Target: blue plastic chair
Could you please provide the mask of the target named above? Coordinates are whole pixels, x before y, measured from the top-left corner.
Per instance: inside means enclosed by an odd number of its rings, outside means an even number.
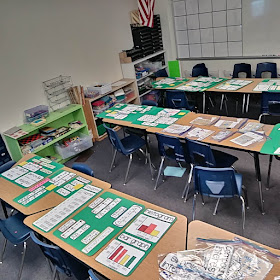
[[[8,162],[0,166],[0,174],[8,170],[14,165],[16,164],[16,162],[11,160],[11,161]],[[9,216],[7,212],[7,208],[11,208],[12,209],[11,214],[13,213],[13,207],[8,204],[2,200],[0,198],[2,209],[4,213],[5,218],[8,218]]]
[[[94,173],[92,169],[86,164],[82,163],[75,163],[72,165],[72,169],[73,169],[80,172],[90,176],[94,177]]]
[[[49,262],[53,265],[52,273],[52,279],[55,280],[58,273],[62,273],[69,277],[73,275],[79,280],[84,280],[88,279],[88,268],[75,258],[57,246],[44,243],[35,236],[34,232],[31,232],[30,235],[34,243],[38,245]]]
[[[147,151],[146,155],[143,150],[141,148],[146,145],[146,141],[142,138],[141,137],[134,134],[131,134],[121,139],[119,137],[115,131],[104,124],[103,125],[107,132],[109,140],[111,143],[114,149],[115,149],[109,172],[111,172],[113,168],[115,165],[115,161],[117,153],[118,152],[126,156],[129,156],[129,161],[125,177],[124,184],[126,186],[129,171],[133,157],[133,153],[137,151],[140,151],[145,157],[148,160],[151,173],[153,180],[153,173],[150,155]]]
[[[198,77],[200,76],[209,77],[208,69],[205,65],[204,63],[200,63],[202,64],[198,64],[193,67],[192,72],[192,77]]]
[[[243,63],[238,63],[240,64],[235,64],[234,67],[233,74],[232,78],[239,78],[239,74],[241,73],[245,73],[246,75],[245,79],[246,78],[250,78],[252,77],[251,68],[251,64]]]
[[[269,62],[266,62],[262,63],[258,63],[257,65],[255,78],[262,78],[262,73],[265,72],[270,72],[271,74],[271,78],[277,78],[277,65],[278,64]]]
[[[271,92],[262,92],[261,101],[261,113],[259,117],[259,121],[261,122],[263,116],[267,115],[276,116],[280,116],[280,95],[279,93]]]
[[[191,162],[191,168],[189,180],[184,191],[183,196],[185,198],[185,202],[187,201],[190,183],[191,183],[193,170],[194,166],[201,166],[205,167],[218,168],[231,167],[238,159],[238,158],[230,154],[217,150],[213,149],[207,144],[192,140],[185,138],[188,149]]]
[[[184,109],[192,111],[194,110],[194,106],[191,106],[188,102],[186,95],[184,91],[176,90],[167,90],[166,93],[166,107],[169,108],[180,109]]]
[[[161,160],[155,185],[154,190],[156,190],[158,186],[158,183],[160,175],[162,174],[163,178],[163,182],[164,180],[164,176],[162,171],[165,159],[167,158],[168,159],[176,161],[180,166],[181,168],[181,162],[185,162],[189,163],[191,161],[190,160],[187,156],[188,154],[185,149],[187,148],[183,146],[183,145],[178,138],[157,133],[156,134],[156,135],[158,143],[158,149],[161,156]]]
[[[195,220],[195,214],[196,200],[197,194],[200,194],[202,199],[202,203],[204,206],[204,201],[203,196],[213,197],[218,199],[214,210],[213,215],[216,215],[219,202],[221,198],[227,198],[240,197],[242,204],[242,235],[245,225],[245,204],[248,208],[246,190],[242,184],[242,175],[235,172],[233,168],[212,168],[196,166],[194,169],[194,187],[195,191],[193,199],[193,208],[192,219]],[[245,200],[242,196],[242,189],[244,190]]]
[[[161,77],[168,77],[168,73],[167,73],[166,69],[161,69],[155,72],[155,76],[156,78]]]
[[[89,270],[88,271],[90,277],[90,280],[99,280],[91,269]]]
[[[25,218],[24,214],[18,213],[12,216],[11,216],[4,220],[0,219],[0,230],[2,233],[5,239],[4,238],[4,243],[2,251],[0,258],[0,264],[2,264],[5,251],[7,243],[7,241],[11,242],[14,245],[22,244],[23,242],[23,249],[22,258],[20,266],[18,275],[18,279],[22,278],[21,277],[26,251],[27,246],[26,244],[26,240],[30,237],[31,229],[24,225],[23,221]]]
[[[142,103],[142,105],[151,106],[158,106],[157,102],[152,100],[143,100]]]

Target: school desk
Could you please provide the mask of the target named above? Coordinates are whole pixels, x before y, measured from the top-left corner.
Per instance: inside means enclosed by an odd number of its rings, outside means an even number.
[[[243,94],[242,113],[246,112],[244,111],[248,112],[249,106],[249,104],[250,94],[255,93],[259,94],[263,92],[252,90],[264,79],[260,78],[234,78],[234,80],[248,80],[253,82],[237,90],[233,91],[231,90],[217,89],[217,86],[211,88],[205,91],[210,92],[217,93],[221,93],[223,94],[222,97],[220,109],[221,111],[221,108],[224,97],[225,94],[228,93],[235,94],[233,93],[239,94]],[[247,94],[247,99],[246,97]]]
[[[206,223],[201,221],[196,220],[191,222],[190,222],[188,226],[188,230],[187,249],[189,250],[196,249],[196,238],[213,239],[227,239],[231,240],[235,237],[238,237],[258,245],[267,249],[273,253],[277,255],[280,255],[280,250],[275,249],[261,244],[256,242],[237,235],[233,233],[219,228]],[[274,278],[275,277],[280,275],[280,264],[278,261],[278,263],[274,265],[274,266],[265,279],[268,280],[273,280]]]
[[[246,147],[241,146],[234,143],[229,140],[231,140],[242,134],[238,132],[237,133],[238,129],[230,129],[235,132],[233,135],[220,142],[213,140],[211,135],[200,141],[209,144],[248,152],[252,152],[254,156],[254,162],[255,166],[256,176],[258,183],[261,205],[261,212],[265,213],[264,209],[264,205],[262,187],[259,158],[259,153],[261,152],[262,148],[266,142],[266,137],[261,141],[250,145]],[[191,125],[190,122],[200,116],[203,117],[214,117],[216,115],[198,114],[191,112],[185,116],[177,121],[176,120],[176,124],[185,125]],[[263,129],[266,136],[269,136],[274,127],[273,125],[264,125]],[[147,129],[147,133],[161,133],[165,134],[162,129],[151,127]],[[196,125],[194,126],[215,131],[221,130],[213,125],[209,126],[201,126]],[[183,139],[187,137],[187,132],[181,135],[168,134],[168,135],[177,137]],[[236,118],[225,117],[221,117],[221,119],[228,120],[236,120]],[[257,120],[249,120],[250,122],[254,122],[259,123]],[[221,116],[216,116],[217,117]]]
[[[48,212],[48,211],[41,212],[27,217],[24,221],[25,224],[33,230],[37,232],[47,239],[68,252],[87,265],[100,273],[109,279],[120,280],[126,280],[158,279],[158,264],[157,260],[159,254],[182,250],[186,249],[187,218],[179,214],[128,195],[112,189],[107,192],[109,192],[143,205],[147,208],[151,208],[158,211],[175,216],[177,219],[173,225],[169,229],[152,250],[131,275],[126,277],[116,272],[97,262],[95,259],[103,249],[105,249],[106,245],[101,248],[97,253],[92,256],[88,256],[70,245],[64,242],[52,233],[59,227],[59,225],[47,233],[43,232],[33,225],[36,220]],[[85,206],[77,211],[82,211],[91,202],[87,202]],[[72,217],[78,212],[76,211],[73,215],[69,216],[70,219]]]
[[[65,200],[65,198],[56,193],[57,192],[52,191],[31,205],[26,207],[14,201],[14,199],[22,194],[28,190],[28,188],[24,188],[17,185],[1,177],[0,180],[0,199],[11,205],[12,207],[25,215],[30,215],[56,206]],[[76,174],[87,179],[92,181],[91,185],[92,184],[105,190],[109,189],[111,186],[110,184],[72,169],[65,166],[61,169],[67,171],[68,171]],[[24,156],[21,160],[18,161],[16,165],[17,165],[37,155],[34,154],[29,154]]]

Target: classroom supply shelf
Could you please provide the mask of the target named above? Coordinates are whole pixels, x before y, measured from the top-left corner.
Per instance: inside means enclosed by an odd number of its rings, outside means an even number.
[[[140,95],[140,97],[142,97],[152,91],[151,82],[154,80],[153,77],[156,71],[167,68],[165,58],[165,52],[166,51],[162,50],[155,53],[134,61],[130,63],[121,63],[122,72],[124,77],[129,78],[136,79],[137,83],[138,91]],[[137,72],[136,68],[140,66],[144,66],[149,62],[158,63],[162,65],[156,69],[152,70],[148,70],[150,71],[145,75],[137,78]],[[143,89],[144,87],[144,92],[141,88]]]
[[[79,134],[89,135],[88,129],[85,116],[83,109],[81,105],[74,104],[70,104],[64,108],[51,112],[47,118],[45,123],[40,126],[35,127],[29,124],[24,124],[18,127],[27,132],[28,134],[24,136],[17,139],[4,135],[6,142],[13,160],[17,161],[21,159],[23,155],[19,142],[23,138],[39,133],[39,129],[44,127],[48,127],[59,128],[63,126],[68,126],[69,122],[79,121],[83,124],[76,129],[72,129],[66,133],[46,144],[35,149],[33,153],[43,157],[47,157],[49,156],[57,158],[56,161],[61,163],[66,162],[70,158],[63,158],[59,155],[55,149],[55,144],[69,137],[79,136]]]
[[[93,141],[99,141],[103,140],[106,136],[106,132],[103,126],[102,120],[95,117],[98,113],[110,108],[108,106],[103,108],[98,111],[93,111],[92,104],[94,102],[105,96],[114,94],[117,91],[121,89],[125,90],[126,89],[131,89],[131,94],[121,103],[127,103],[140,104],[139,94],[137,84],[135,79],[124,78],[116,82],[112,84],[112,90],[106,93],[93,98],[85,98],[85,103],[83,107],[89,130],[91,131],[93,137]],[[119,127],[114,127],[115,130],[119,129]],[[119,85],[114,86],[115,83]]]

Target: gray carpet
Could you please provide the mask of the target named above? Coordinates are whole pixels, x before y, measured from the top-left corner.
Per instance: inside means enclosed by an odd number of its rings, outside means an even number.
[[[140,160],[135,155],[132,165],[128,183],[124,187],[123,182],[128,161],[126,157],[118,155],[117,160],[117,164],[112,173],[108,172],[110,165],[112,154],[112,150],[108,138],[103,141],[95,143],[93,149],[93,155],[85,162],[93,168],[96,177],[107,182],[111,183],[113,188],[128,194],[171,210],[186,216],[191,222],[192,206],[192,191],[188,202],[184,203],[181,196],[188,173],[186,172],[182,178],[168,177],[164,183],[161,183],[157,191],[153,191],[154,183],[151,178],[148,166],[144,164],[144,159]],[[238,172],[242,173],[244,184],[248,190],[249,203],[250,209],[246,211],[245,237],[246,237],[269,246],[280,249],[280,241],[279,237],[280,227],[279,223],[280,219],[280,189],[278,185],[280,175],[277,170],[280,170],[280,162],[276,160],[273,161],[271,180],[271,188],[269,191],[265,190],[265,186],[268,161],[268,156],[261,156],[260,158],[264,189],[264,194],[266,215],[262,215],[260,211],[260,206],[258,188],[255,178],[254,164],[252,156],[245,152],[222,149],[235,155],[240,159],[235,165]],[[241,234],[241,204],[239,198],[233,199],[221,200],[216,217],[212,215],[215,205],[216,200],[212,199],[206,199],[203,207],[199,197],[196,209],[196,219],[206,222],[237,234]],[[44,280],[51,279],[51,275],[47,263],[38,247],[29,240],[22,278],[22,280]],[[21,245],[15,247],[8,243],[4,263],[0,265],[0,280],[12,280],[16,278],[20,261]],[[160,159],[157,149],[157,143],[155,138],[151,137],[152,160],[157,167]],[[71,166],[75,159],[69,162],[65,165]],[[177,166],[172,162],[165,162],[171,166]],[[0,243],[2,247],[3,237],[0,235]],[[74,279],[63,276],[60,279]]]

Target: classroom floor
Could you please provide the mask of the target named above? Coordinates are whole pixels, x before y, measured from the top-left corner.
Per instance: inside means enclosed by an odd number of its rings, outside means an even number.
[[[184,203],[181,197],[188,174],[189,167],[182,178],[168,177],[164,183],[160,183],[157,191],[154,191],[154,181],[151,180],[150,171],[143,158],[140,160],[135,155],[131,168],[127,185],[123,185],[124,178],[128,160],[125,156],[118,155],[115,169],[109,174],[110,163],[112,158],[112,149],[108,139],[106,139],[100,142],[96,142],[91,150],[92,154],[85,162],[94,170],[95,177],[108,182],[112,184],[112,188],[179,213],[186,216],[190,223],[192,215],[192,198],[193,192],[190,193],[188,201]],[[243,175],[243,181],[248,190],[249,205],[250,209],[246,211],[245,237],[278,249],[280,249],[280,241],[279,237],[280,227],[280,189],[278,185],[280,178],[280,162],[274,159],[272,167],[270,190],[265,190],[269,156],[262,155],[260,158],[266,214],[262,215],[260,211],[260,205],[258,187],[255,177],[254,163],[253,158],[249,153],[226,149],[221,150],[231,153],[239,158],[235,165],[237,171]],[[212,215],[215,206],[216,200],[212,199],[205,199],[206,205],[202,206],[200,197],[198,197],[196,211],[196,219],[203,221],[240,235],[241,233],[241,203],[239,199],[231,199],[221,200],[216,217]],[[30,240],[28,240],[26,258],[21,280],[46,280],[51,279],[51,274],[47,263],[39,248]],[[3,264],[0,264],[0,280],[10,280],[17,279],[18,268],[21,260],[21,245],[15,247],[8,243]],[[160,161],[160,157],[157,150],[157,142],[155,137],[151,135],[151,153],[153,163],[158,167]],[[73,159],[65,164],[70,167],[75,160]],[[175,166],[174,162],[166,161],[166,165]],[[61,276],[61,280],[75,279],[64,276]],[[0,248],[2,248],[3,240],[2,234],[0,237]],[[0,211],[0,218],[4,216]],[[122,137],[122,131],[118,132]]]

